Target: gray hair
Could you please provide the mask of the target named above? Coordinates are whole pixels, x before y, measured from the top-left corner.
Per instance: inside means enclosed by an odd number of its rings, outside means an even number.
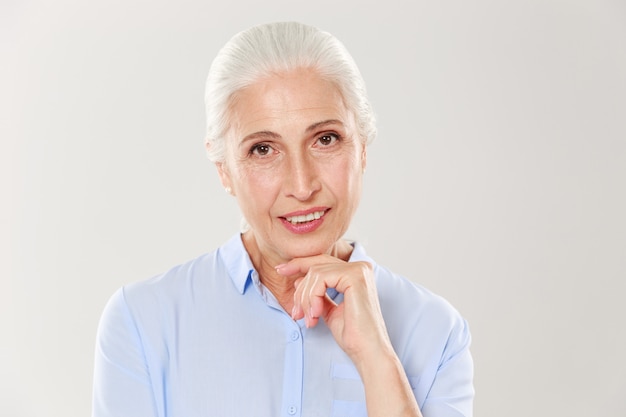
[[[207,125],[206,143],[209,144],[207,152],[210,160],[214,162],[224,161],[225,151],[225,137],[230,131],[229,109],[233,96],[240,90],[267,76],[303,68],[314,69],[319,75],[337,86],[348,108],[355,116],[358,132],[365,143],[370,143],[376,136],[375,117],[367,95],[364,81],[353,59],[341,42],[331,35],[314,27],[294,22],[282,22],[255,26],[237,34],[221,49],[211,65],[206,83],[205,98]]]

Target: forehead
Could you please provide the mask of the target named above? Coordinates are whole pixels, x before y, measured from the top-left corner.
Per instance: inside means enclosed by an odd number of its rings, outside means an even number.
[[[236,136],[241,137],[257,131],[275,131],[279,134],[281,130],[296,129],[306,129],[306,127],[324,120],[339,120],[348,128],[354,128],[354,118],[347,108],[339,89],[331,82],[321,77],[312,70],[301,69],[286,73],[274,74],[261,79],[236,93],[230,106],[231,124]]]

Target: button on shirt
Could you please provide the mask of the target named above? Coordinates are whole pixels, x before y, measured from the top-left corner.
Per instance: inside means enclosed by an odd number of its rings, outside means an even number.
[[[103,313],[98,331],[94,375],[93,417],[171,417],[286,416],[366,416],[365,396],[360,376],[349,358],[336,343],[322,320],[315,328],[306,329],[303,320],[295,321],[284,311],[270,291],[262,285],[243,245],[240,236],[236,235],[222,247],[154,278],[123,287],[112,296]],[[356,243],[350,261],[367,261],[373,265],[381,307],[389,335],[424,417],[472,416],[473,368],[469,350],[470,334],[466,323],[456,310],[440,297],[374,263]],[[329,288],[329,295],[339,304],[342,300],[342,295]]]

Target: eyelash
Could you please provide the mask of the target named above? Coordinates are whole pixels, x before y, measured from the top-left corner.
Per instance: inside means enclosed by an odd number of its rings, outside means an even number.
[[[332,143],[335,143],[341,140],[343,138],[338,134],[333,132],[331,133],[325,133],[321,135],[317,138],[316,142],[318,142],[322,140],[322,138],[330,137],[334,139],[334,142]],[[333,145],[331,144],[327,144],[329,145],[323,145],[324,147]]]
[[[271,145],[265,142],[261,142],[253,145],[249,151],[249,155],[255,155],[262,157],[267,156],[273,149]],[[323,138],[331,138],[331,142],[334,138],[334,142],[330,143],[331,144],[322,145],[322,147],[328,147],[341,140],[343,138],[338,134],[333,132],[331,133],[324,133],[318,136],[316,140],[316,143],[320,142]],[[261,154],[257,152],[266,147],[266,153]]]
[[[256,154],[261,157],[265,156],[273,149],[272,146],[266,143],[260,143],[253,145],[250,149],[249,154],[251,155]],[[258,150],[262,148],[267,148],[267,153],[263,154],[258,154]]]

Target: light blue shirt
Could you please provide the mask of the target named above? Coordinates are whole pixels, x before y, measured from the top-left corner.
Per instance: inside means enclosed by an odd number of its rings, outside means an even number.
[[[93,417],[227,417],[244,416],[293,417],[366,416],[365,396],[359,375],[349,358],[336,343],[331,333],[322,321],[315,328],[307,329],[302,321],[293,321],[270,292],[262,285],[238,234],[218,249],[151,279],[123,287],[114,294],[105,308],[98,331],[95,364]],[[425,417],[472,416],[473,367],[469,349],[470,335],[466,322],[444,299],[376,264],[366,255],[362,246],[356,243],[350,261],[366,261],[373,264],[382,311],[392,344],[403,365],[412,389]],[[329,290],[336,302],[341,302],[342,295]]]

